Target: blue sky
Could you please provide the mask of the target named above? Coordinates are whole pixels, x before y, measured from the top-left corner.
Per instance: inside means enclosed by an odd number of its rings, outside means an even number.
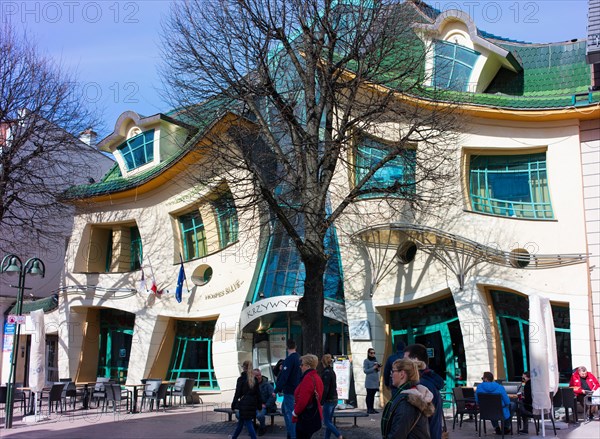
[[[73,0],[68,1],[1,0],[0,5],[0,18],[3,25],[9,20],[17,29],[25,30],[36,43],[42,53],[60,61],[65,67],[75,70],[79,79],[78,84],[85,99],[102,110],[104,126],[95,128],[101,136],[108,135],[122,111],[133,110],[146,115],[169,111],[169,105],[160,98],[161,83],[157,70],[160,60],[160,23],[168,13],[171,1],[161,0],[130,1],[110,0],[83,1]],[[469,13],[479,28],[497,35],[530,42],[554,42],[586,37],[588,0],[492,1],[465,0],[461,1],[430,1],[429,4],[443,11],[449,9],[461,9]]]

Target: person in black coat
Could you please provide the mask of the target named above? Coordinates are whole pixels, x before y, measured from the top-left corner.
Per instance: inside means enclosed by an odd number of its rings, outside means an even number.
[[[343,437],[333,422],[333,414],[338,402],[337,385],[336,375],[332,367],[333,359],[330,354],[324,354],[321,360],[323,368],[321,376],[324,386],[323,395],[321,401],[323,408],[323,422],[326,428],[325,439],[329,439],[332,433],[336,439],[343,439]]]
[[[524,434],[528,434],[528,421],[531,416],[533,411],[532,402],[532,395],[531,386],[530,371],[525,371],[522,376],[523,384],[522,388],[523,398],[519,406],[519,411],[523,422],[522,427],[519,431],[519,433]]]
[[[259,384],[252,372],[252,362],[248,360],[241,365],[243,370],[241,375],[237,381],[235,394],[231,406],[232,410],[237,410],[238,422],[235,431],[232,436],[232,439],[237,439],[245,425],[252,439],[257,439],[253,421],[256,415],[256,412],[262,408],[262,400],[260,395]]]

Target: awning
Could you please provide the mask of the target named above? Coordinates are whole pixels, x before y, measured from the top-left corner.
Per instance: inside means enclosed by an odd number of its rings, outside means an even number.
[[[21,314],[28,314],[36,310],[42,310],[46,313],[52,311],[58,307],[58,294],[54,294],[50,296],[45,298],[32,301],[23,302],[22,307]],[[6,314],[13,314],[16,310],[16,301],[13,306],[9,308]]]

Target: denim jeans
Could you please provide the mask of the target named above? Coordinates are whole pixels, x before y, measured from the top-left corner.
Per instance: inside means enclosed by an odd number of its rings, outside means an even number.
[[[245,425],[247,429],[249,434],[252,439],[257,439],[256,433],[254,429],[254,423],[253,419],[239,419],[235,430],[232,437],[233,439],[237,439]]]
[[[260,424],[260,428],[263,429],[265,428],[265,419],[267,411],[266,407],[259,410],[257,410],[256,413],[256,417]]]
[[[323,423],[326,428],[324,439],[330,439],[332,433],[337,439],[341,434],[333,424],[333,416],[334,410],[338,402],[327,402],[323,404]]]
[[[292,421],[292,413],[294,409],[295,399],[293,394],[285,394],[285,392],[283,396],[282,407],[282,412],[284,419],[286,427],[287,432],[290,436],[291,439],[296,439],[296,425]]]

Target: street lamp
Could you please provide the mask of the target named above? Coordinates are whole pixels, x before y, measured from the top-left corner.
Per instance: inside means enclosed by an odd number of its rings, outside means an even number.
[[[20,258],[13,254],[8,254],[2,260],[0,267],[0,273],[18,273],[17,299],[15,311],[16,315],[20,316],[22,311],[23,297],[25,286],[25,278],[26,274],[39,275],[43,278],[45,274],[45,265],[39,258],[35,257],[29,259],[23,264]],[[16,375],[16,368],[18,355],[20,331],[20,325],[17,324],[13,342],[10,371],[7,388],[5,429],[12,428],[14,393],[14,386]]]

